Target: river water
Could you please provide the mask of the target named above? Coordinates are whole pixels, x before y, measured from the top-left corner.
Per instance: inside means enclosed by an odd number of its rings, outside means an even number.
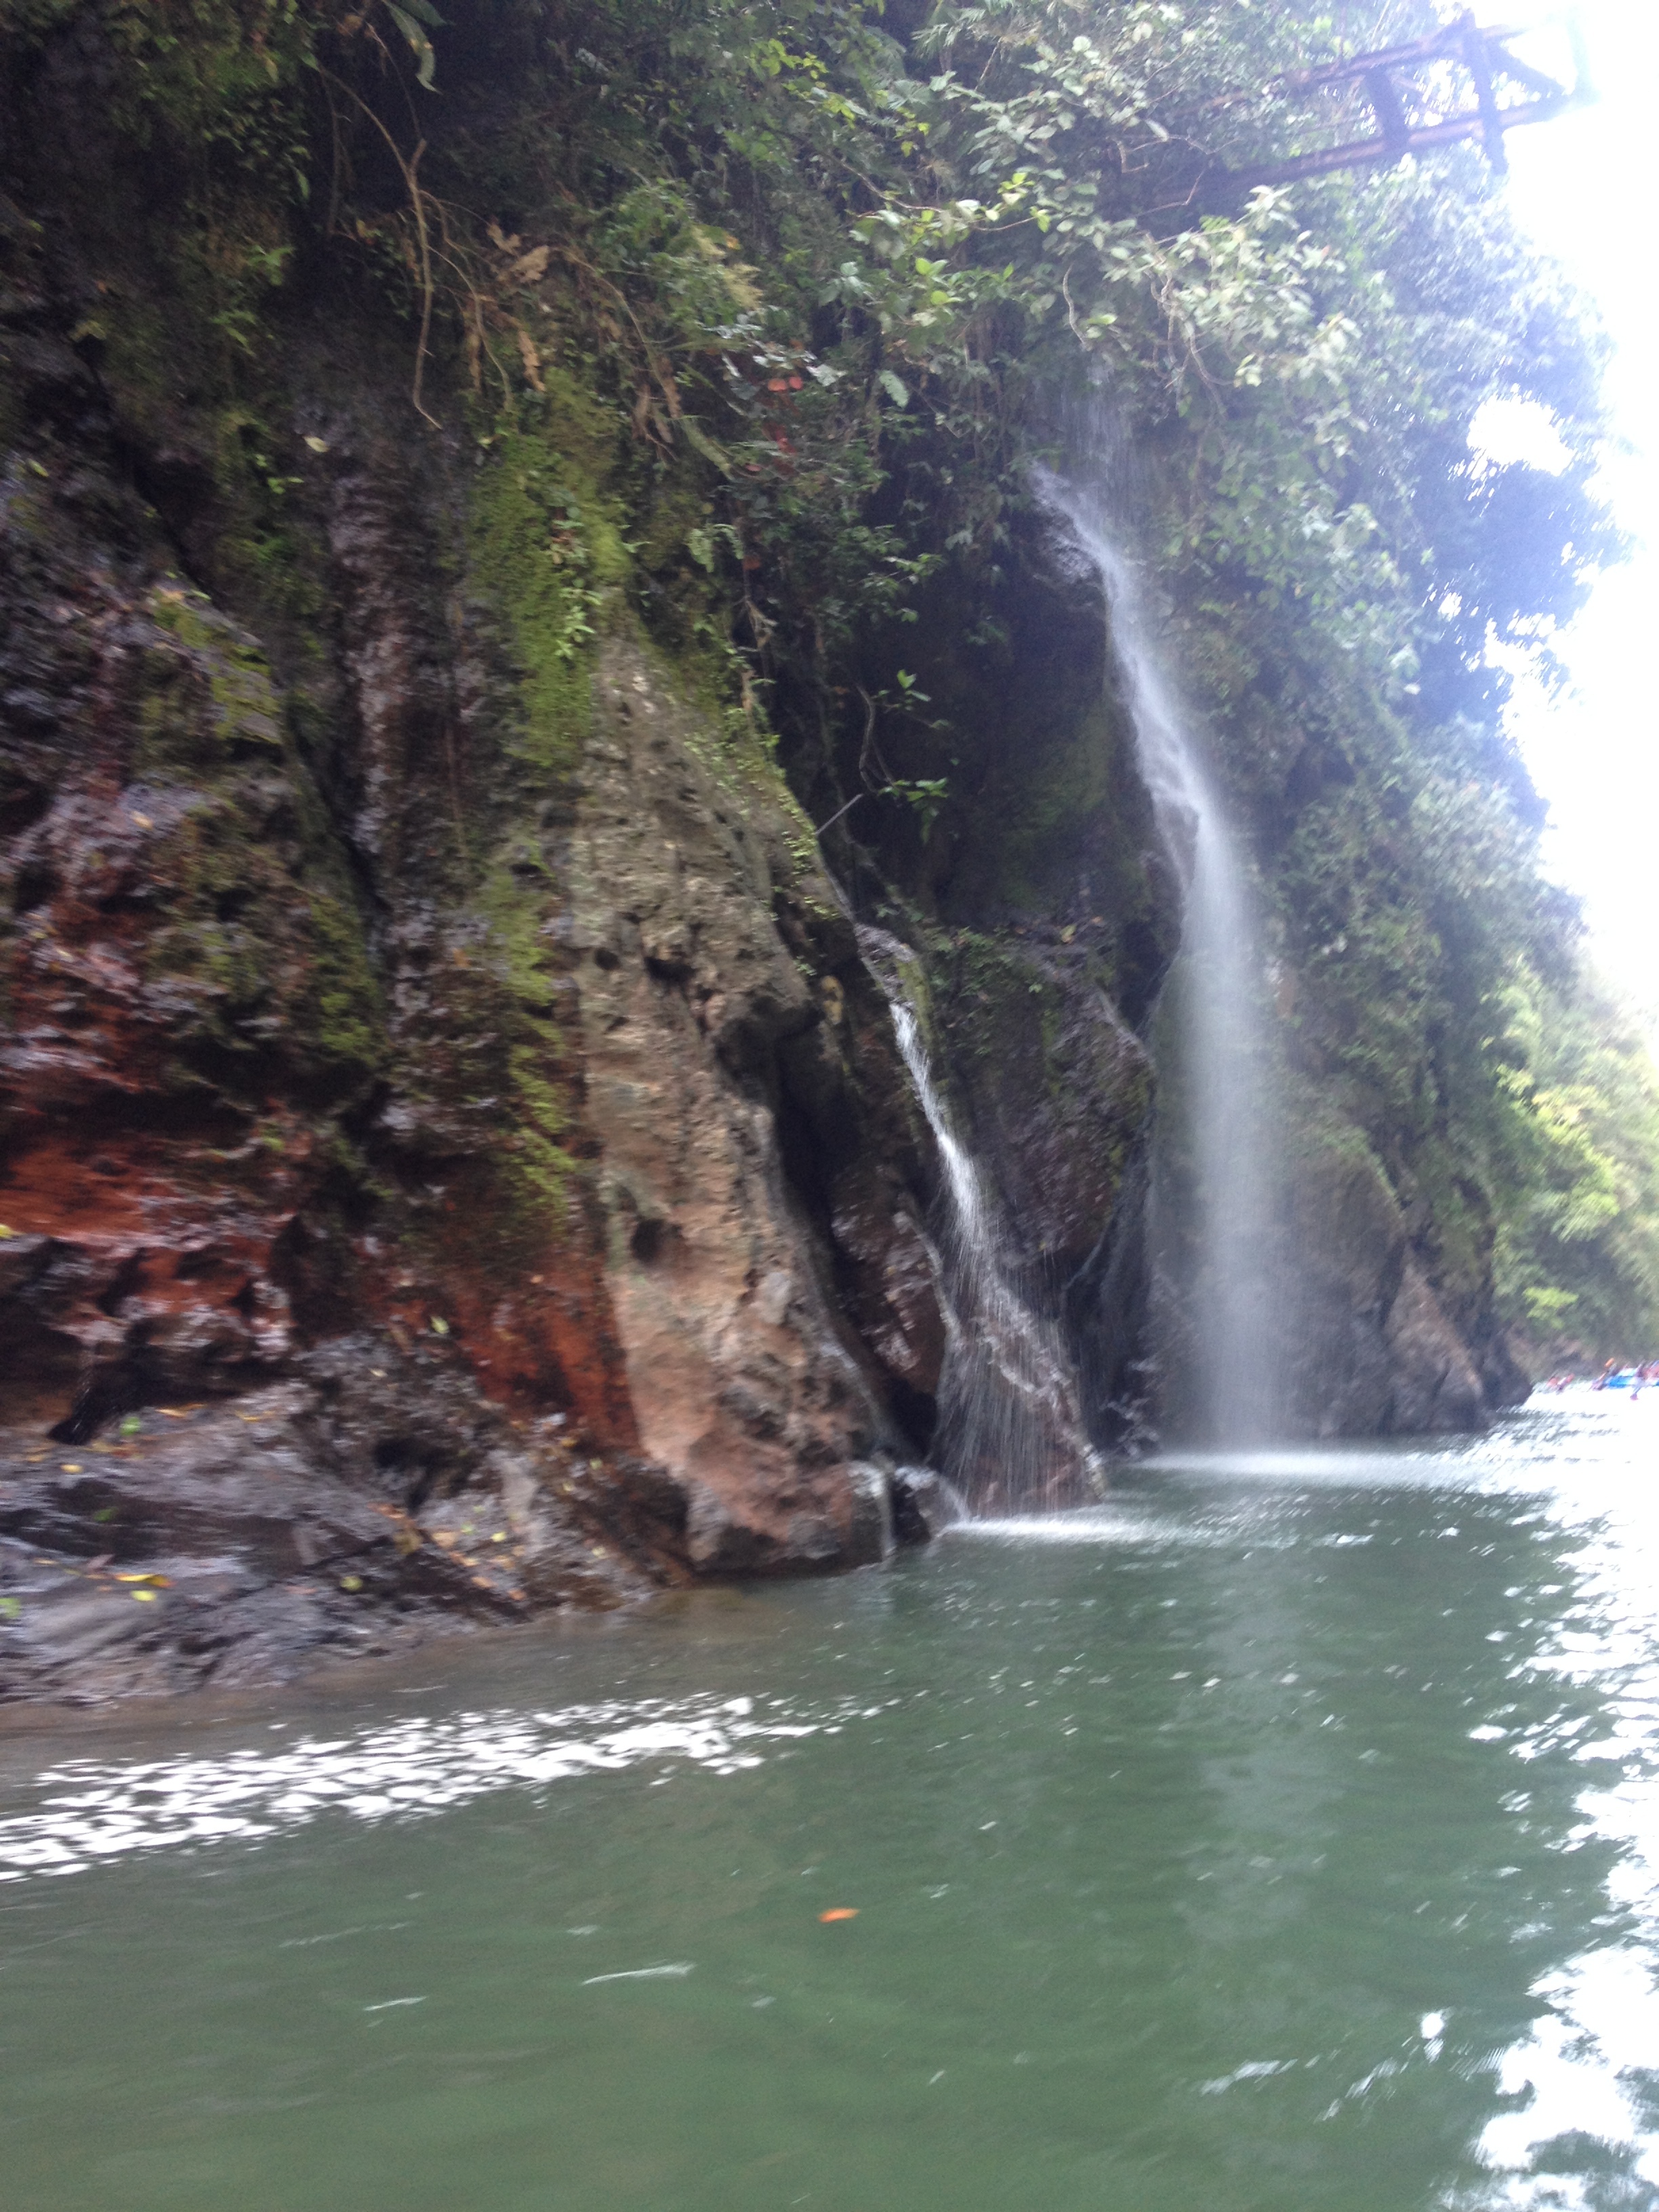
[[[1419,2208],[1659,2208],[1659,1398],[1539,1403],[1480,1441],[1176,1459],[1137,1470],[1098,1510],[951,1534],[928,1552],[842,1581],[696,1594],[640,1618],[476,1639],[260,1704],[207,1699],[148,1720],[15,1722],[0,1739],[0,2174],[9,2212],[1419,2212]]]

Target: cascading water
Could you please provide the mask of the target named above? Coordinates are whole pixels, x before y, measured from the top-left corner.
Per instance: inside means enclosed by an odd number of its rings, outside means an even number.
[[[1071,1366],[1056,1328],[1034,1311],[1014,1287],[979,1173],[957,1133],[932,1075],[919,1020],[905,993],[902,969],[915,957],[908,948],[873,930],[859,932],[867,961],[888,994],[897,1039],[918,1103],[934,1138],[944,1175],[935,1238],[945,1296],[947,1347],[939,1396],[939,1425],[931,1455],[973,1511],[981,1514],[1013,1505],[1074,1503],[1097,1487],[1097,1461],[1085,1437]]]
[[[1109,609],[1110,647],[1159,830],[1181,878],[1185,900],[1181,951],[1160,1011],[1159,1027],[1173,1037],[1175,1066],[1164,1066],[1153,1156],[1152,1250],[1185,1318],[1184,1342],[1163,1346],[1165,1363],[1177,1367],[1168,1397],[1188,1423],[1210,1439],[1236,1441],[1272,1434],[1279,1410],[1278,1339],[1285,1322],[1274,1256],[1279,1172],[1255,919],[1231,826],[1158,657],[1137,573],[1111,533],[1097,501],[1073,484],[1048,475],[1042,489],[1102,582]]]

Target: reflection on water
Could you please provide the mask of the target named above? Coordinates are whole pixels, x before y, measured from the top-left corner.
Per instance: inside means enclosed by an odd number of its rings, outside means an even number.
[[[0,2142],[9,2209],[264,2212],[708,2212],[804,2205],[821,2212],[1659,2212],[1659,1405],[1579,1398],[1527,1410],[1488,1439],[1180,1456],[1139,1471],[1101,1508],[1048,1522],[979,1524],[892,1568],[829,1583],[700,1595],[644,1620],[501,1638],[282,1701],[0,1738],[0,2040],[6,2047]]]
[[[809,1736],[834,1720],[789,1720],[775,1697],[765,1718],[756,1718],[752,1698],[578,1706],[557,1712],[466,1711],[442,1718],[414,1716],[331,1741],[306,1735],[283,1750],[240,1749],[217,1758],[185,1756],[148,1761],[68,1760],[40,1774],[40,1809],[0,1820],[0,1881],[85,1871],[91,1864],[133,1852],[234,1839],[264,1839],[328,1812],[368,1822],[438,1813],[491,1790],[543,1786],[582,1774],[622,1771],[641,1763],[690,1760],[722,1775],[758,1764],[762,1745]]]

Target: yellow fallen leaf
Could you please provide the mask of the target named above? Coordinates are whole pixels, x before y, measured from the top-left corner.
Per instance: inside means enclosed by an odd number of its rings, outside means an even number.
[[[159,1595],[156,1591],[148,1589],[133,1589],[130,1594],[136,1601],[155,1602]]]
[[[134,823],[145,829],[153,827],[152,818],[142,813],[134,812],[131,817]]]
[[[83,1470],[80,1462],[64,1462],[61,1467],[61,1471],[67,1473],[78,1474]]]
[[[338,1586],[343,1592],[355,1593],[361,1590],[363,1587],[362,1578],[355,1575],[347,1575],[340,1577]]]

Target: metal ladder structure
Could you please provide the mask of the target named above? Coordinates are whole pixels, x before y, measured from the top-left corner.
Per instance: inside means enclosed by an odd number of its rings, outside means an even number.
[[[1464,140],[1479,140],[1495,170],[1506,169],[1505,133],[1511,129],[1542,122],[1594,101],[1585,51],[1575,25],[1567,26],[1574,55],[1575,82],[1565,85],[1510,52],[1508,42],[1521,34],[1516,29],[1478,27],[1473,12],[1466,9],[1456,20],[1426,37],[1331,64],[1287,74],[1270,88],[1292,99],[1358,85],[1370,106],[1375,126],[1371,136],[1232,171],[1216,164],[1203,179],[1206,199],[1343,171],[1390,165],[1405,156]],[[1467,94],[1454,94],[1452,112],[1413,121],[1401,82],[1429,68],[1450,64],[1473,82],[1474,106],[1457,105]],[[1517,87],[1522,98],[1508,96]]]

